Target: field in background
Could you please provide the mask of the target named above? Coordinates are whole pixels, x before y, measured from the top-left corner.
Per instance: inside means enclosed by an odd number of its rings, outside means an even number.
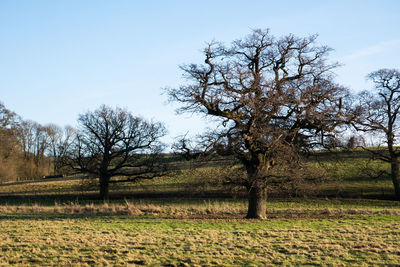
[[[278,187],[271,186],[268,193],[269,197],[288,197],[303,196],[301,192],[313,193],[309,196],[326,197],[367,198],[389,199],[393,197],[393,185],[389,176],[390,166],[377,160],[369,160],[367,152],[361,151],[350,152],[344,151],[340,152],[317,153],[306,159],[308,164],[313,164],[330,175],[324,183],[317,183],[317,185],[300,185],[306,187],[299,192],[284,190]],[[214,183],[223,173],[224,163],[219,161],[208,163],[192,169],[191,164],[175,161],[169,163],[180,165],[181,171],[171,176],[139,181],[135,183],[116,183],[110,185],[110,196],[116,198],[168,197],[226,197],[241,198],[246,195],[244,189],[240,187],[223,186],[219,183]],[[31,181],[24,181],[4,184],[0,184],[0,197],[21,196],[37,197],[44,196],[56,199],[65,197],[80,198],[92,198],[98,195],[98,179],[88,179],[78,175],[64,178],[43,179]]]

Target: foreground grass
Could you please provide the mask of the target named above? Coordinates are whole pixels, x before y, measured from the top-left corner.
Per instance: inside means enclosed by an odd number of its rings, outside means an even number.
[[[190,199],[176,199],[125,200],[102,203],[82,203],[76,202],[48,205],[35,204],[29,205],[0,205],[0,265],[158,265],[182,266],[231,265],[325,265],[338,266],[359,265],[364,266],[389,265],[400,266],[400,202],[390,201],[343,199],[310,199],[274,200],[268,202],[267,220],[244,220],[246,205],[245,200],[223,199],[218,200]]]
[[[239,219],[221,220],[165,219],[152,216],[105,216],[42,214],[19,214],[0,214],[0,264],[24,265],[28,264],[43,265],[122,265],[130,264],[145,265],[185,265],[189,266],[202,265],[291,265],[296,264],[305,265],[400,265],[400,248],[398,244],[400,236],[400,215],[348,215],[340,218],[298,219],[288,219],[278,218],[265,221],[251,221]]]

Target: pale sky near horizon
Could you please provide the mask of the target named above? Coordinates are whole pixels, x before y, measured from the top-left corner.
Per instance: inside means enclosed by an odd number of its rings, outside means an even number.
[[[302,36],[319,33],[318,42],[333,48],[330,58],[345,65],[337,70],[337,82],[348,87],[355,92],[372,87],[364,80],[367,74],[381,68],[400,68],[400,1],[394,0],[368,1],[322,1],[316,0],[294,1],[179,1],[97,1],[1,0],[0,8],[0,101],[27,120],[33,120],[43,124],[51,123],[76,126],[77,115],[95,109],[102,104],[126,108],[134,114],[145,118],[164,122],[169,132],[168,142],[174,136],[188,132],[195,135],[207,124],[203,120],[189,114],[177,115],[173,112],[177,105],[167,104],[167,97],[161,94],[162,88],[178,86],[184,82],[179,65],[187,63],[202,63],[201,51],[207,42],[214,40],[229,43],[250,33],[253,28],[270,28],[272,34],[277,37],[291,33]]]

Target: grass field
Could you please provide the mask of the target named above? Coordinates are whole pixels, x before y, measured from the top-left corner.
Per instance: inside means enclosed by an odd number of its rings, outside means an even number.
[[[53,205],[2,205],[0,211],[0,264],[7,265],[162,265],[174,266],[235,265],[257,266],[262,265],[307,265],[340,266],[357,265],[366,266],[389,265],[395,266],[400,264],[400,203],[396,201],[340,199],[295,199],[291,200],[277,199],[268,202],[267,220],[244,220],[246,201],[241,199],[224,199],[218,200],[196,199],[148,199],[146,200],[129,200],[100,203],[69,203]]]
[[[91,266],[104,265],[123,266],[127,265],[180,266],[260,266],[268,265],[367,266],[400,266],[400,202],[390,200],[393,191],[390,179],[386,175],[373,180],[365,170],[372,165],[375,170],[383,170],[388,167],[377,162],[368,162],[363,156],[341,155],[342,160],[333,160],[332,156],[320,155],[320,161],[336,179],[320,185],[320,197],[271,197],[267,204],[267,220],[244,220],[248,203],[241,192],[205,183],[198,179],[204,174],[211,175],[217,172],[216,166],[202,167],[197,174],[187,170],[173,176],[128,185],[116,184],[111,187],[111,200],[106,202],[97,199],[97,185],[95,180],[88,180],[77,177],[0,184],[0,265],[56,265]]]

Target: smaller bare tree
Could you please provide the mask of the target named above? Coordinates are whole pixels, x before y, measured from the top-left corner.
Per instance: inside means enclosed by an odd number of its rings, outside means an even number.
[[[14,121],[16,117],[16,114],[8,109],[6,108],[4,104],[0,102],[0,130],[4,130],[8,128],[14,124]]]
[[[55,175],[60,174],[61,170],[63,166],[63,159],[68,151],[69,148],[72,144],[73,138],[76,131],[73,127],[69,126],[62,128],[59,126],[54,124],[50,124],[46,126],[46,127],[49,138],[49,146],[48,148],[50,155],[53,159],[53,171]]]
[[[48,174],[49,168],[47,153],[49,146],[49,129],[36,122],[32,121],[25,121],[21,119],[17,124],[15,132],[20,144],[26,166],[21,175],[26,178],[36,178],[41,177]]]
[[[15,120],[16,120],[17,115],[13,112],[8,109],[0,102],[0,156],[7,157],[9,157],[13,152],[16,148],[15,128],[16,124]]]
[[[18,117],[15,113],[6,108],[5,105],[0,102],[0,182],[9,181],[16,178],[18,169],[17,164],[19,153],[18,139],[16,139],[15,132],[16,121]]]
[[[158,163],[159,154],[162,150],[162,145],[159,139],[167,133],[164,127],[161,123],[155,122],[149,122],[134,116],[127,111],[119,108],[114,109],[104,105],[93,112],[88,112],[79,116],[80,131],[77,135],[69,157],[69,165],[76,170],[94,175],[99,177],[100,194],[100,198],[107,199],[109,195],[109,184],[112,182],[122,182],[135,181],[138,179],[150,179],[161,175],[165,173],[165,167]],[[121,176],[126,177],[126,179],[115,180],[111,181],[111,178]]]
[[[367,76],[375,85],[374,92],[364,91],[359,94],[358,99],[354,107],[353,113],[356,118],[353,125],[357,130],[365,132],[371,132],[381,137],[388,150],[373,149],[365,148],[376,158],[391,164],[391,176],[394,187],[396,199],[400,200],[400,177],[399,168],[400,150],[398,138],[400,134],[400,71],[395,69],[381,69],[371,73]]]

